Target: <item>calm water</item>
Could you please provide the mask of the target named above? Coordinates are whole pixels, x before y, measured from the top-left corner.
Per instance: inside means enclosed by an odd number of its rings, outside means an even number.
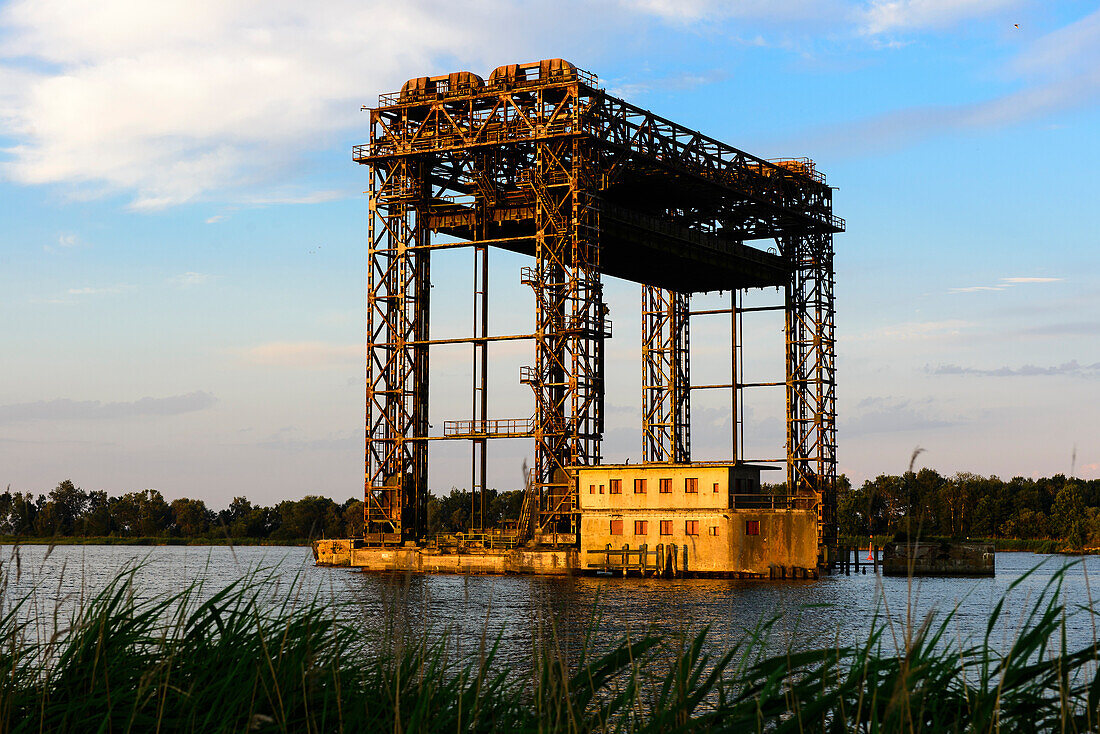
[[[598,616],[597,646],[650,628],[670,632],[711,627],[710,644],[721,647],[740,639],[763,619],[782,615],[769,644],[777,650],[791,642],[797,647],[860,641],[876,614],[892,621],[899,636],[909,613],[918,621],[932,611],[958,610],[949,627],[953,637],[977,641],[984,633],[990,611],[1015,582],[1006,616],[994,635],[999,646],[1007,645],[1021,620],[1058,569],[1071,562],[1061,593],[1069,611],[1091,607],[1090,580],[1100,579],[1100,557],[1072,557],[1017,553],[998,553],[996,578],[908,580],[867,575],[833,576],[814,581],[754,582],[731,580],[662,580],[582,577],[574,578],[418,576],[391,578],[313,566],[309,549],[277,547],[186,547],[56,546],[22,546],[0,546],[0,560],[10,582],[4,603],[26,597],[23,615],[35,622],[40,635],[48,635],[122,570],[136,566],[134,594],[145,598],[174,592],[198,582],[208,595],[256,568],[269,572],[272,600],[315,598],[333,601],[343,617],[372,630],[388,630],[388,639],[414,640],[446,630],[456,655],[475,654],[485,638],[501,637],[504,658],[526,660],[539,637],[553,637],[564,650],[576,650]],[[1082,647],[1094,641],[1093,615],[1079,612],[1068,616],[1070,648]]]

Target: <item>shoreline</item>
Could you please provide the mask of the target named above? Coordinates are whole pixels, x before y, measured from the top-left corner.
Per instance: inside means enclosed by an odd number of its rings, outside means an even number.
[[[106,545],[129,546],[187,546],[204,547],[234,546],[310,547],[313,541],[309,539],[231,538],[190,538],[145,536],[141,537],[85,536],[33,537],[0,535],[0,545],[10,546],[23,545]],[[970,541],[993,543],[997,552],[1025,552],[1058,555],[1100,555],[1100,547],[1094,548],[1070,549],[1057,540],[993,539],[977,538]],[[865,548],[866,539],[845,538],[844,542],[850,542],[853,548]],[[888,539],[875,537],[875,543],[881,547]],[[934,541],[940,538],[927,538],[926,541]]]
[[[0,545],[14,546],[21,545],[105,545],[128,546],[237,546],[309,547],[312,541],[304,539],[277,540],[264,538],[182,538],[91,536],[87,537],[67,536],[48,538],[36,537],[0,536]]]

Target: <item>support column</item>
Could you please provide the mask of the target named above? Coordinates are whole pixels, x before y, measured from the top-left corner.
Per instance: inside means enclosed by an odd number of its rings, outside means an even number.
[[[836,542],[836,452],[835,363],[833,246],[831,234],[814,234],[782,240],[781,245],[792,266],[791,278],[786,288],[785,330],[786,334],[787,450],[787,473],[788,491],[794,494],[811,494],[818,498],[820,543],[832,549]]]
[[[603,341],[605,337],[605,314],[599,270],[598,241],[598,214],[589,201],[588,163],[578,141],[565,140],[539,143],[536,168],[524,173],[522,180],[535,199],[536,263],[530,282],[536,294],[536,349],[534,370],[524,379],[532,384],[536,399],[535,481],[541,499],[536,527],[541,532],[575,533],[577,529],[576,499],[570,467],[597,464],[602,433],[603,373]]]
[[[488,364],[487,343],[485,339],[488,335],[488,245],[476,245],[473,249],[474,254],[473,323],[472,362],[471,419],[475,427],[480,426],[480,432],[487,431],[488,420],[487,401]],[[487,455],[487,439],[483,437],[471,440],[471,530],[480,531],[485,530]]]
[[[689,295],[657,287],[643,285],[641,289],[642,301],[642,456],[644,462],[687,463],[690,458]]]
[[[368,541],[390,543],[421,539],[426,531],[427,467],[427,443],[421,439],[428,435],[428,347],[419,343],[429,339],[430,258],[428,249],[417,249],[430,241],[422,213],[426,184],[416,162],[396,161],[373,170],[370,185],[370,212],[368,262],[365,489],[365,534]]]

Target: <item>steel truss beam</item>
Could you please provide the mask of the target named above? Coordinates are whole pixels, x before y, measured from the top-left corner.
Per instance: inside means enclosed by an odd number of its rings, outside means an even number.
[[[642,286],[642,455],[645,462],[685,463],[690,461],[689,306],[690,295],[652,286]]]

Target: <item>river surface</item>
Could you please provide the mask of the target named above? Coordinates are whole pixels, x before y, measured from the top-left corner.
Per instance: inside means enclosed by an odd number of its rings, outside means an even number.
[[[318,599],[332,606],[342,618],[385,640],[412,642],[447,634],[447,645],[458,659],[477,654],[485,643],[500,639],[501,657],[507,660],[528,660],[536,644],[550,642],[573,657],[588,637],[603,648],[626,635],[635,637],[651,629],[665,633],[691,632],[708,625],[711,649],[727,649],[766,620],[778,618],[766,644],[771,650],[854,643],[864,640],[876,617],[886,623],[885,645],[900,644],[907,623],[919,624],[927,615],[953,613],[947,632],[954,641],[980,642],[995,604],[1008,593],[1004,616],[991,637],[995,647],[1006,648],[1047,585],[1064,567],[1061,598],[1067,609],[1068,647],[1079,650],[1097,639],[1092,608],[1092,582],[1100,578],[1100,557],[1050,556],[1026,553],[997,553],[995,578],[971,579],[927,578],[912,581],[866,574],[829,576],[808,581],[762,581],[683,579],[501,577],[436,575],[388,577],[314,566],[310,550],[302,547],[74,546],[0,546],[0,573],[7,577],[2,604],[24,601],[20,613],[43,640],[123,570],[134,569],[134,596],[145,599],[172,593],[197,583],[206,596],[250,573],[263,573],[272,602]]]

